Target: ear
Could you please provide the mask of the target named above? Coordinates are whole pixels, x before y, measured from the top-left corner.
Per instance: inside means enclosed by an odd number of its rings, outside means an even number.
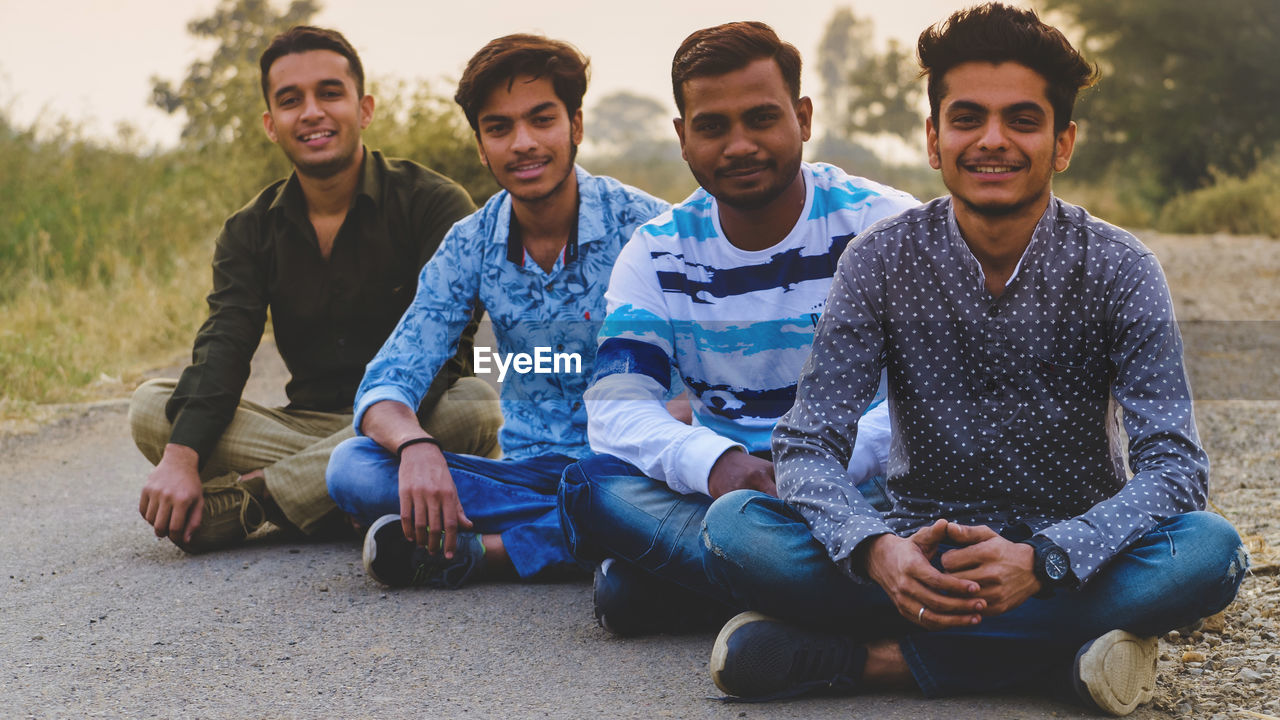
[[[682,157],[687,163],[688,157],[685,148],[685,129],[683,119],[682,117],[677,117],[672,120],[674,128],[678,138],[681,150]]]
[[[265,132],[269,139],[274,143],[278,143],[278,137],[274,125],[274,121],[269,110],[263,112],[262,119]]]
[[[808,141],[811,136],[813,109],[812,100],[806,96],[800,98],[796,104],[796,114],[800,128],[802,141]]]
[[[366,129],[373,119],[375,107],[375,101],[372,95],[365,94],[361,99],[359,104],[360,108],[360,129]]]
[[[1077,124],[1073,121],[1068,124],[1067,128],[1055,137],[1055,149],[1053,165],[1056,172],[1063,172],[1068,168],[1073,151],[1077,130]]]
[[[926,136],[927,152],[930,166],[936,170],[941,169],[941,160],[938,148],[939,142],[938,133],[933,120],[932,115],[926,118]]]
[[[572,141],[575,146],[581,145],[584,137],[583,110],[580,107],[574,114],[570,121],[571,125],[571,137]]]

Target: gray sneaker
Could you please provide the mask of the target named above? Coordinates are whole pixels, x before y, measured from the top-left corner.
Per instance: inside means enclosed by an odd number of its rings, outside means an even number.
[[[1084,645],[1077,654],[1073,669],[1073,682],[1076,693],[1088,707],[1115,716],[1128,715],[1139,705],[1150,700],[1154,695],[1158,654],[1158,640],[1154,637],[1141,637],[1119,629],[1109,632]]]

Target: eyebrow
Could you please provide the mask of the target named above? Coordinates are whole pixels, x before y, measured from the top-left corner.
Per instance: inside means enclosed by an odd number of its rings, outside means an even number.
[[[526,118],[535,116],[553,108],[557,105],[555,101],[548,101],[535,106],[520,116]],[[495,122],[510,121],[511,117],[507,115],[496,113],[491,113],[480,116],[478,122]]]
[[[784,109],[783,105],[773,102],[767,102],[747,109],[740,114],[743,116],[750,116],[761,112],[772,111],[778,111]],[[728,113],[718,112],[702,112],[692,116],[689,122],[694,122],[701,119],[712,118],[720,119],[728,117]]]
[[[335,87],[345,87],[345,83],[339,78],[326,78],[318,82],[317,86],[322,88]],[[272,97],[278,100],[289,93],[298,91],[301,87],[297,85],[287,85],[276,90]]]
[[[977,102],[965,100],[956,100],[949,104],[947,108],[948,114],[959,111],[980,112],[985,113],[989,111],[988,107]],[[1046,114],[1045,108],[1036,102],[1024,101],[1000,109],[997,111],[1006,114],[1033,111],[1041,115]]]

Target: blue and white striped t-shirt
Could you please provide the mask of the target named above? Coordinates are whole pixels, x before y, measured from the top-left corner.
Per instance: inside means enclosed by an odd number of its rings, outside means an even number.
[[[824,164],[805,164],[801,167],[807,195],[800,219],[782,242],[762,251],[743,251],[729,242],[721,229],[716,199],[700,189],[682,203],[640,227],[617,259],[606,296],[609,314],[601,331],[594,382],[586,396],[592,449],[617,455],[681,492],[705,492],[710,467],[725,450],[738,445],[750,451],[768,450],[774,424],[793,405],[800,368],[808,355],[840,254],[852,239],[875,222],[918,204],[911,196]],[[673,371],[688,391],[695,419],[692,427],[641,410],[638,402],[672,393]]]

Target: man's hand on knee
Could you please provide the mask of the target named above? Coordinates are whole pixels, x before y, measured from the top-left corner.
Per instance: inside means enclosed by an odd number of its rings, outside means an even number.
[[[948,521],[938,520],[933,525],[922,528],[907,539],[887,533],[863,542],[871,543],[865,552],[865,566],[868,576],[883,588],[903,617],[927,629],[933,630],[978,624],[987,601],[978,597],[979,583],[940,572],[930,562],[947,532]]]
[[[168,537],[175,542],[189,542],[192,535],[201,524],[203,507],[202,485],[198,473],[199,458],[194,449],[171,443],[166,446],[160,462],[148,476],[140,497],[139,510],[146,522],[152,526],[157,537]]]
[[[717,498],[732,491],[740,489],[754,489],[775,497],[777,493],[774,476],[774,467],[772,462],[754,456],[738,448],[732,448],[723,453],[711,468],[708,480],[708,492],[712,498]]]

